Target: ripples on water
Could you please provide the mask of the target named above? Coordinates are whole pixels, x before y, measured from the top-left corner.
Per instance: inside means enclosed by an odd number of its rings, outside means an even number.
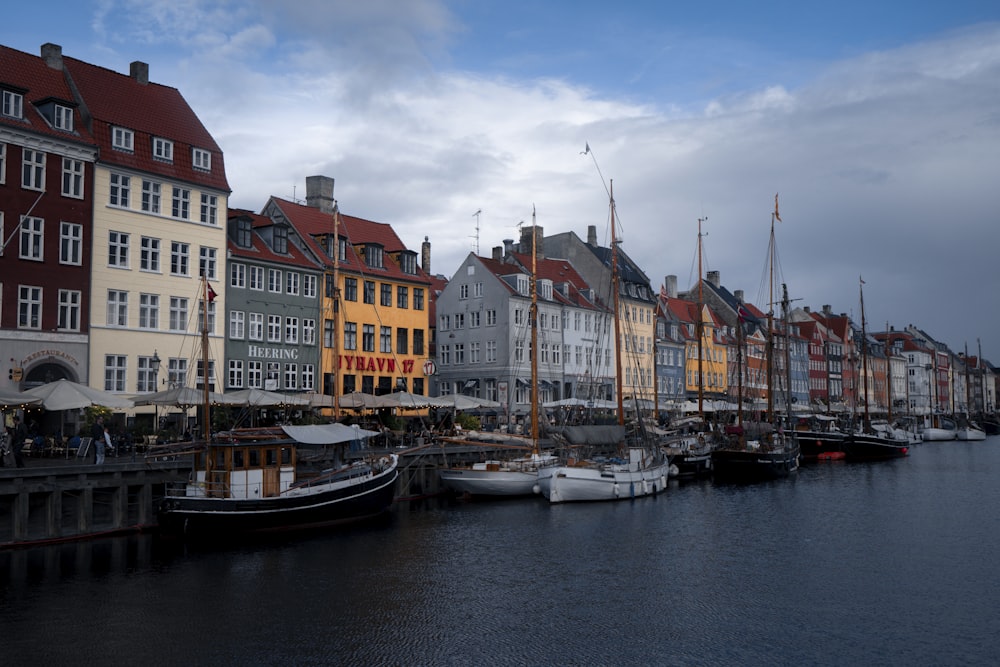
[[[286,542],[208,551],[161,545],[148,536],[0,553],[0,664],[561,665],[641,665],[994,664],[1000,650],[994,565],[1000,545],[997,476],[1000,466],[1000,437],[981,443],[936,443],[919,446],[904,460],[865,465],[823,464],[803,467],[794,478],[752,486],[677,483],[659,497],[617,503],[550,506],[538,499],[468,503],[433,501],[417,507],[398,507],[384,523]]]

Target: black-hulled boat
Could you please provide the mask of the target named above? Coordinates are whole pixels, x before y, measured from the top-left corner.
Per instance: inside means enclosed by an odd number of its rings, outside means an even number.
[[[795,428],[795,434],[800,447],[800,453],[803,460],[838,460],[846,457],[843,447],[846,434],[836,429],[836,419],[825,415],[814,415],[807,418],[801,418]]]
[[[732,433],[728,443],[712,451],[712,469],[714,478],[723,481],[748,482],[761,481],[786,477],[799,468],[799,445],[794,433],[769,433],[758,440],[747,440],[742,433]]]
[[[845,457],[848,461],[871,461],[884,460],[903,457],[907,455],[909,450],[909,443],[907,442],[870,433],[853,433],[846,436],[842,444]]]

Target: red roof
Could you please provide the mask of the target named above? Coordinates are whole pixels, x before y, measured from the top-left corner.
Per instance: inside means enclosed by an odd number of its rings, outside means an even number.
[[[227,239],[227,246],[231,257],[257,260],[316,270],[322,270],[321,266],[299,248],[290,240],[288,244],[288,254],[276,254],[257,233],[251,233],[251,248],[240,247],[231,239]],[[236,217],[251,217],[253,229],[273,224],[269,218],[241,209],[230,209],[228,216],[230,220]]]
[[[174,88],[151,82],[143,84],[128,75],[119,73],[63,55],[63,63],[93,118],[93,133],[101,149],[100,162],[161,175],[168,178],[229,192],[222,151],[178,90]],[[112,149],[111,126],[127,128],[134,132],[134,152]],[[174,143],[172,163],[154,159],[152,153],[152,137],[168,139]],[[211,152],[211,171],[195,170],[192,162],[192,147]]]
[[[0,115],[0,124],[16,128],[20,130],[56,137],[62,141],[79,143],[93,146],[95,142],[82,120],[73,94],[62,71],[49,67],[42,58],[0,45],[0,88],[4,85],[19,89],[28,89],[23,94],[23,121]],[[55,129],[42,116],[33,103],[53,98],[73,108],[73,132]]]

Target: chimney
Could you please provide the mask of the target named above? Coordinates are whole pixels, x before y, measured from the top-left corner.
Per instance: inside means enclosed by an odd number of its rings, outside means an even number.
[[[421,247],[421,267],[426,274],[431,275],[431,245],[428,238],[426,235]]]
[[[315,176],[310,176],[306,178],[306,205],[318,209],[323,213],[332,214],[334,210],[334,179],[326,176],[317,175]]]
[[[587,238],[587,244],[593,247],[597,247],[597,238],[596,225],[588,225]]]
[[[130,75],[134,80],[140,84],[145,85],[149,83],[149,64],[139,61],[133,61],[130,65]]]
[[[803,311],[807,314],[811,313],[811,309],[810,306],[804,306],[803,309]]]
[[[50,68],[57,70],[63,70],[62,51],[61,46],[53,43],[46,43],[41,46],[41,56],[42,58]]]
[[[669,298],[677,298],[677,275],[667,275],[665,278],[665,287],[667,294]]]
[[[720,271],[708,271],[706,277],[707,281],[712,284],[718,289],[721,285]]]
[[[503,248],[500,246],[494,246],[492,249],[492,259],[494,260],[501,261],[503,258]]]
[[[822,306],[822,312],[824,316],[828,316],[828,317],[832,315],[832,306],[828,304]]]
[[[543,228],[539,226],[525,227],[521,230],[520,252],[531,256],[533,247],[537,248],[536,252],[538,260],[544,257],[543,239],[544,237]]]
[[[734,292],[734,296],[737,301],[741,304],[745,302],[744,299],[744,290],[735,290]]]
[[[503,242],[504,252],[504,256],[509,255],[512,251],[513,243],[513,239],[504,239]]]

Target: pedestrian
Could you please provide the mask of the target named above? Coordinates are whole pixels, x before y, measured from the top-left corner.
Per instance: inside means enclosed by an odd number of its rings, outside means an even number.
[[[14,418],[15,428],[14,426],[13,440],[11,444],[11,449],[14,459],[16,468],[23,468],[24,464],[21,452],[28,437],[28,432],[23,422],[20,417],[16,416]]]
[[[105,430],[102,416],[98,416],[91,429],[92,441],[94,445],[96,454],[95,464],[99,465],[104,463],[105,453]]]

